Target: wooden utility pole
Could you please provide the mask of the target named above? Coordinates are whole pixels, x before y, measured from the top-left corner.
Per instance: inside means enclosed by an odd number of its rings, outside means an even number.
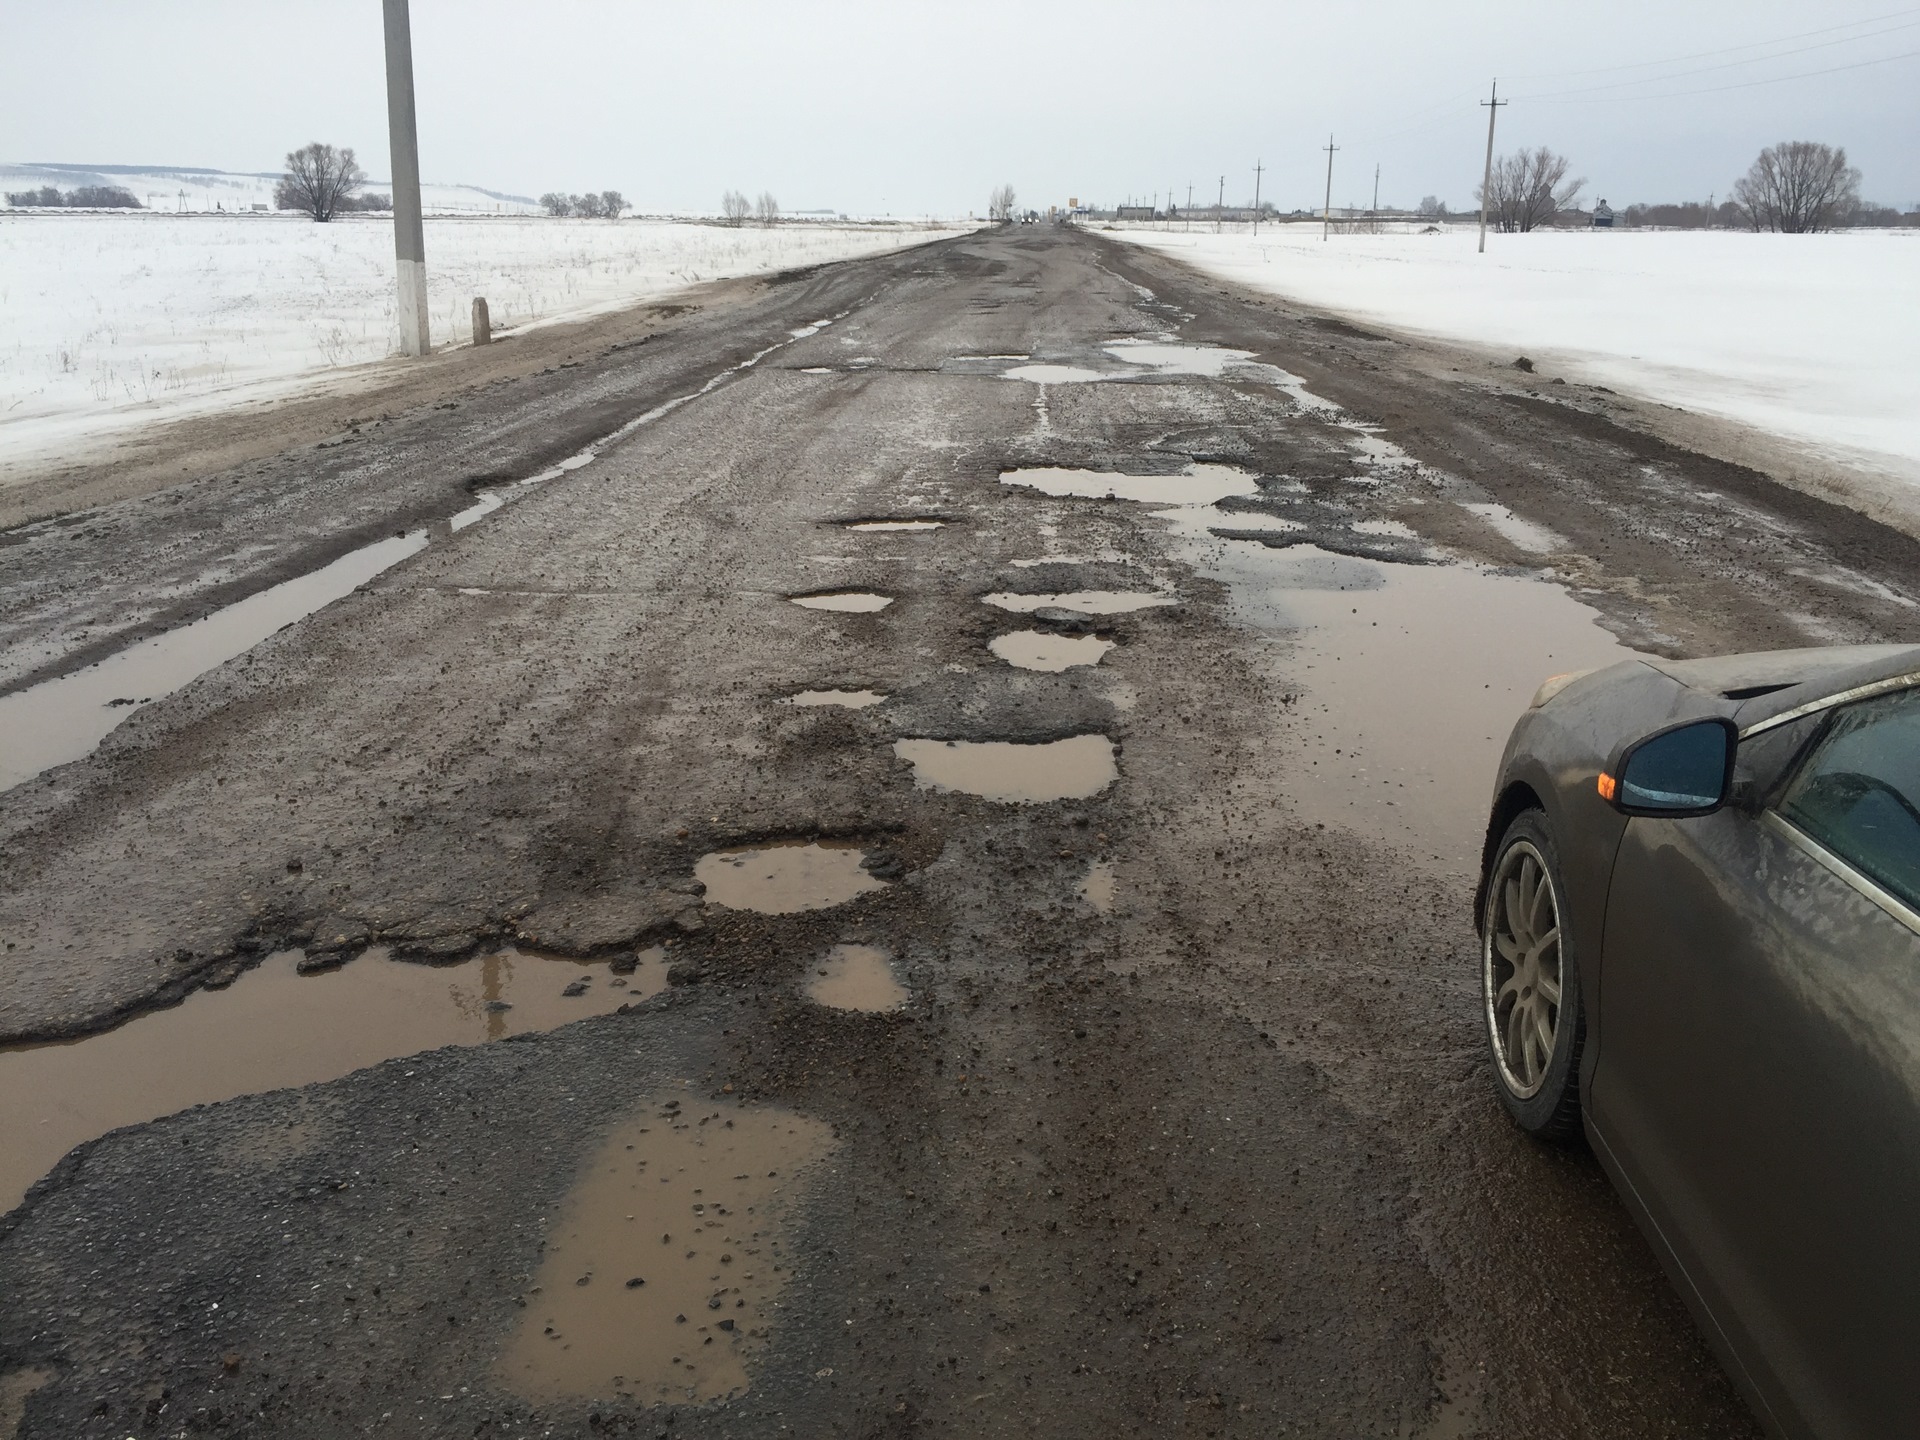
[[[1497,100],[1497,78],[1493,83],[1490,100],[1480,104],[1489,108],[1489,124],[1483,181],[1478,252],[1484,254],[1491,184],[1491,164],[1493,155],[1495,124],[1498,107],[1510,103]]]
[[[417,357],[431,353],[418,158],[408,0],[383,0],[395,254],[396,258],[400,344],[404,354]]]
[[[1324,147],[1328,155],[1326,190],[1323,213],[1323,242],[1330,237],[1330,212],[1331,178],[1333,166],[1333,156],[1337,149],[1333,142],[1334,138],[1330,132],[1328,147]]]
[[[1254,200],[1253,227],[1253,234],[1257,237],[1260,214],[1260,203],[1261,179],[1263,168],[1261,161],[1257,160],[1256,167],[1256,188]]]

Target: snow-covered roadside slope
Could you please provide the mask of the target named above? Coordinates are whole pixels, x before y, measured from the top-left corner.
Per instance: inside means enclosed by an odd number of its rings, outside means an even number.
[[[1406,333],[1497,348],[1507,359],[1526,354],[1549,373],[1754,427],[1833,467],[1920,485],[1920,231],[1869,231],[1801,236],[1723,232],[1558,231],[1489,236],[1487,254],[1477,254],[1474,230],[1460,226],[1438,234],[1335,235],[1323,242],[1318,224],[1264,227],[1260,236],[1121,228],[1117,237],[1172,254],[1224,279]]]
[[[294,389],[393,354],[396,336],[391,222],[360,215],[321,225],[291,215],[240,217],[18,212],[0,216],[0,485],[28,479],[42,460],[137,426]],[[797,223],[768,228],[673,222],[429,217],[426,232],[432,329],[436,343],[468,343],[472,297],[485,296],[496,330],[574,318],[658,297],[690,284],[856,257],[961,232],[909,225]]]
[[[0,163],[0,192],[29,190],[49,186],[66,192],[83,186],[118,186],[129,191],[145,208],[162,213],[245,213],[257,206],[271,210],[279,174],[223,171],[201,168],[88,166]],[[429,213],[472,214],[543,214],[536,200],[470,185],[427,182],[422,183],[422,204]],[[390,181],[371,179],[362,193],[390,193]]]

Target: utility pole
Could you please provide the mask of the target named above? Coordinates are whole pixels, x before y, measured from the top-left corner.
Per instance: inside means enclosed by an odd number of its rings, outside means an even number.
[[[1224,175],[1221,175],[1219,183],[1219,191],[1216,206],[1216,233],[1221,233],[1224,204]]]
[[[1254,200],[1253,234],[1257,237],[1260,214],[1260,200],[1261,178],[1263,170],[1262,162],[1257,159],[1256,168],[1256,190]]]
[[[1478,253],[1484,254],[1491,183],[1491,163],[1493,154],[1495,123],[1498,108],[1511,102],[1502,102],[1497,99],[1497,78],[1493,83],[1490,100],[1479,104],[1489,108],[1489,125],[1483,182]]]
[[[1193,186],[1190,182],[1187,188],[1188,198],[1188,202],[1185,226],[1186,230],[1190,231],[1191,225],[1191,218]]]
[[[405,355],[422,356],[431,353],[408,0],[383,0],[386,69],[399,324],[401,348]]]
[[[1323,243],[1330,237],[1330,210],[1331,178],[1333,166],[1333,156],[1338,148],[1333,142],[1334,136],[1330,133],[1328,146],[1324,147],[1328,155],[1326,191],[1323,213]]]
[[[1374,183],[1372,213],[1377,215],[1379,207],[1378,193],[1379,189],[1380,166],[1377,162]]]

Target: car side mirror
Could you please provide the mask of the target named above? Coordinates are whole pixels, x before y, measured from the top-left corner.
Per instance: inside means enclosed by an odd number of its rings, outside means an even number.
[[[1725,804],[1730,794],[1737,737],[1736,727],[1726,718],[1714,718],[1684,723],[1633,742],[1622,750],[1598,779],[1599,794],[1626,815],[1677,818],[1710,814]]]

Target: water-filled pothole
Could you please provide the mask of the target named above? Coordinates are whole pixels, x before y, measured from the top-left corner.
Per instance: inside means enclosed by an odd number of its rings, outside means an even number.
[[[887,698],[886,693],[870,690],[849,690],[831,689],[801,691],[787,698],[787,703],[801,707],[814,707],[833,706],[854,709],[863,709],[879,703]]]
[[[946,524],[945,520],[916,518],[866,520],[847,523],[845,529],[858,532],[921,532],[941,528]]]
[[[765,1343],[793,1263],[787,1232],[795,1206],[833,1143],[829,1125],[782,1110],[665,1097],[615,1128],[584,1168],[553,1223],[520,1324],[500,1362],[502,1379],[514,1391],[537,1402],[566,1398],[695,1403],[723,1398],[748,1387],[748,1361]]]
[[[1083,383],[1100,381],[1113,378],[1106,373],[1086,368],[1059,364],[1038,363],[1018,366],[1003,372],[1004,378],[1042,384]]]
[[[982,597],[985,603],[1012,613],[1028,613],[1049,608],[1099,615],[1126,613],[1146,608],[1175,604],[1177,597],[1164,592],[1090,591],[1043,593],[995,592]]]
[[[1051,496],[1075,496],[1180,505],[1209,505],[1228,496],[1257,494],[1259,487],[1255,476],[1235,466],[1195,462],[1177,475],[1140,475],[1057,467],[1018,469],[1001,472],[1001,483],[1034,489]]]
[[[631,975],[613,974],[607,961],[578,962],[507,949],[446,967],[393,960],[374,950],[336,970],[301,977],[297,950],[274,954],[223,990],[197,992],[175,1007],[139,1016],[114,1029],[74,1041],[16,1047],[0,1054],[0,1214],[13,1207],[31,1185],[74,1146],[122,1125],[144,1122],[198,1104],[333,1079],[377,1062],[454,1044],[475,1044],[553,1027],[659,993],[667,985],[664,952],[644,951]],[[567,994],[584,977],[584,990]]]
[[[911,997],[892,970],[886,950],[863,944],[837,944],[813,969],[804,990],[808,998],[821,1005],[849,1011],[882,1012],[898,1009]]]
[[[1115,642],[1093,635],[1073,636],[1028,630],[999,635],[989,642],[988,650],[1007,663],[1021,669],[1055,673],[1071,668],[1097,665],[1108,650],[1115,648]]]
[[[1093,733],[1033,744],[1011,742],[910,739],[895,741],[894,752],[914,766],[916,783],[920,788],[960,792],[1007,803],[1039,803],[1098,795],[1119,778],[1111,740],[1103,734]]]
[[[1115,876],[1113,864],[1109,861],[1097,861],[1090,866],[1079,888],[1080,897],[1096,912],[1104,914],[1111,912],[1115,894]]]
[[[786,841],[707,853],[695,866],[694,875],[705,887],[705,901],[727,908],[770,914],[786,914],[838,905],[886,885],[863,868],[864,853],[856,841]]]
[[[893,597],[870,592],[854,591],[830,591],[789,597],[791,603],[808,609],[852,613],[874,613],[893,603]]]

